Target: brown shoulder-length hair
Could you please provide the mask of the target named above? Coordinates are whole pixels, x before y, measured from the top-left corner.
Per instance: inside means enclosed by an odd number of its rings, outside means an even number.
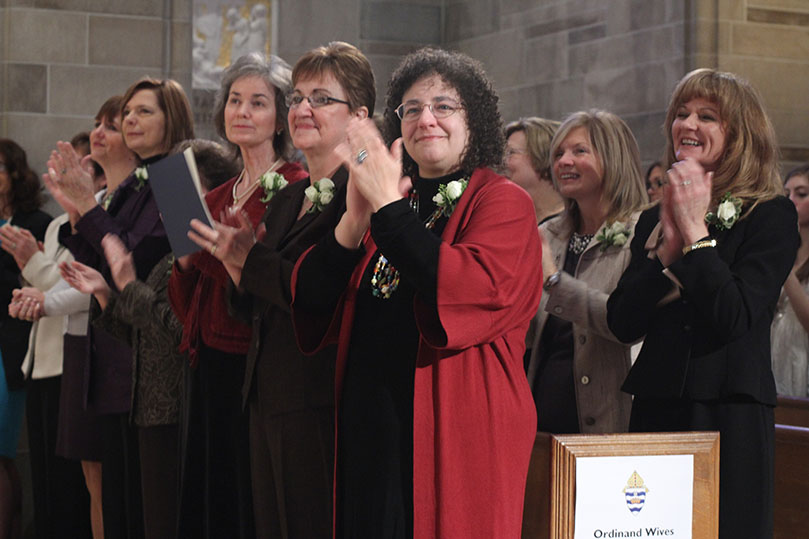
[[[351,44],[339,41],[334,41],[325,46],[316,47],[305,53],[296,63],[292,71],[292,82],[293,86],[303,79],[323,77],[330,73],[345,91],[351,112],[363,106],[367,108],[369,118],[373,116],[376,97],[375,78],[369,61],[359,49]]]
[[[11,181],[11,187],[6,204],[11,208],[13,213],[22,212],[31,212],[40,208],[42,202],[41,187],[37,175],[28,165],[26,151],[12,140],[5,138],[0,138],[0,153]]]
[[[194,138],[193,116],[190,104],[182,87],[177,81],[170,79],[155,79],[148,76],[131,85],[124,95],[121,106],[121,118],[123,123],[123,114],[128,103],[137,92],[145,89],[152,90],[156,95],[158,104],[165,116],[165,130],[161,153],[165,153],[178,143],[184,140]]]
[[[602,198],[608,207],[604,220],[608,223],[625,220],[634,212],[640,210],[648,203],[648,197],[641,171],[639,147],[633,134],[625,122],[615,114],[600,109],[591,109],[573,113],[564,120],[554,136],[551,145],[550,153],[552,162],[556,160],[556,152],[567,136],[576,128],[582,127],[587,131],[595,156],[599,161],[603,172],[602,185]],[[576,224],[580,218],[579,209],[574,199],[565,198],[566,208]],[[553,175],[554,184],[558,191],[558,179]]]
[[[711,205],[715,205],[725,193],[730,192],[742,201],[748,213],[758,202],[768,200],[784,192],[778,170],[778,154],[775,132],[762,104],[759,94],[748,82],[735,74],[702,67],[689,73],[677,84],[671,97],[664,126],[667,143],[663,161],[667,170],[676,160],[671,128],[679,108],[692,99],[703,98],[716,104],[725,133],[725,147],[714,172]]]

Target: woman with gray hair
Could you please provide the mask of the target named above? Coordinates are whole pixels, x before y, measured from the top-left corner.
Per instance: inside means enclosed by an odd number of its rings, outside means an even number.
[[[244,537],[252,535],[253,521],[250,484],[247,417],[242,410],[241,390],[252,326],[229,315],[226,303],[226,289],[230,282],[227,269],[215,255],[217,246],[213,244],[208,249],[177,259],[169,283],[169,296],[172,307],[183,327],[180,351],[188,353],[190,367],[186,376],[181,448],[181,486],[178,537]],[[225,71],[215,110],[215,122],[219,134],[232,145],[244,164],[241,174],[205,195],[212,217],[225,221],[237,218],[254,230],[277,187],[283,182],[292,183],[307,176],[299,165],[286,161],[292,150],[287,128],[285,96],[290,87],[291,72],[288,64],[274,55],[266,59],[257,52],[240,57]]]

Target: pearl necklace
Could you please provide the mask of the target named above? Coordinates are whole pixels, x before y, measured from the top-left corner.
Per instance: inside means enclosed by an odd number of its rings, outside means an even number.
[[[233,205],[235,206],[239,204],[239,200],[248,198],[253,192],[259,184],[262,176],[267,173],[275,171],[283,161],[283,157],[279,157],[270,167],[269,169],[259,176],[247,190],[247,191],[240,196],[237,196],[237,188],[245,174],[246,169],[243,169],[239,176],[239,178],[234,182],[232,190]]]

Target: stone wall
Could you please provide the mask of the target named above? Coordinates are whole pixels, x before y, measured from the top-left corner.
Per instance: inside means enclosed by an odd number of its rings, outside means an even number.
[[[805,0],[587,0],[487,0],[471,1],[447,0],[447,44],[480,59],[494,79],[502,99],[502,110],[505,121],[531,115],[560,119],[572,111],[594,107],[604,108],[621,115],[635,132],[645,164],[659,157],[664,142],[662,127],[668,98],[676,82],[688,71],[697,67],[712,67],[732,71],[750,80],[759,90],[776,127],[786,168],[799,161],[809,161],[809,91],[809,3]]]
[[[571,111],[599,106],[622,115],[636,133],[645,163],[657,158],[663,143],[661,128],[668,97],[676,81],[689,70],[703,65],[733,71],[749,78],[762,94],[777,129],[785,162],[809,161],[809,91],[809,3],[802,0],[486,0],[277,0],[276,53],[291,63],[309,48],[337,39],[355,43],[368,55],[378,79],[377,109],[383,106],[386,82],[403,54],[426,44],[442,45],[463,51],[481,60],[500,91],[505,121],[532,114],[559,119]],[[14,137],[28,150],[33,164],[41,169],[53,142],[90,126],[93,113],[106,96],[122,91],[141,75],[172,76],[189,88],[191,0],[109,0],[0,0],[0,95],[0,135]],[[203,136],[213,136],[204,111],[210,106],[211,96],[192,96]]]
[[[2,107],[0,111],[0,135],[13,138],[27,150],[31,165],[42,171],[48,154],[57,139],[68,139],[77,132],[91,128],[94,114],[108,96],[122,93],[132,82],[145,75],[176,78],[187,88],[190,82],[190,0],[175,1],[151,0],[109,0],[102,2],[87,0],[5,0],[0,9],[0,25],[3,37],[0,52]]]

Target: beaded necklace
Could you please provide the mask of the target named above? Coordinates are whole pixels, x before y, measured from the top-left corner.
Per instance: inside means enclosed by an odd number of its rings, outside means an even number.
[[[578,256],[582,254],[594,236],[594,234],[581,234],[574,232],[571,236],[568,246],[568,250]]]
[[[389,299],[398,288],[400,280],[400,273],[394,266],[390,264],[386,257],[380,252],[371,277],[371,288],[373,296],[384,299]],[[429,230],[433,229],[438,221],[444,214],[444,207],[438,206],[428,217],[424,223],[425,228]],[[409,203],[411,210],[418,215],[419,207],[419,193],[414,187],[409,194]]]

